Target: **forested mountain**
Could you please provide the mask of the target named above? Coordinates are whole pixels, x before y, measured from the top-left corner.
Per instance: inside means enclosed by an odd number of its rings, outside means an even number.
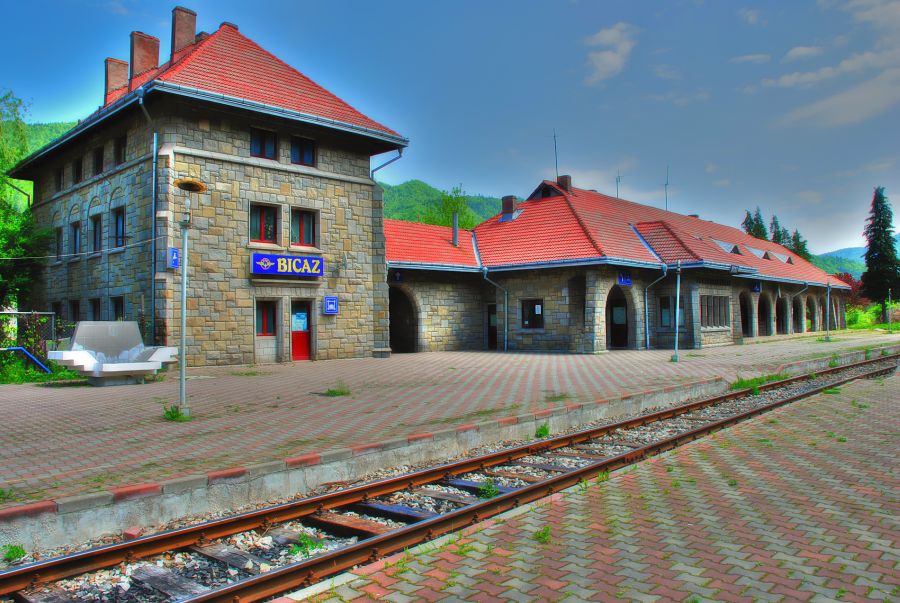
[[[76,122],[55,122],[53,123],[37,123],[27,124],[27,131],[28,153],[32,153],[63,134],[76,125]]]
[[[429,206],[435,206],[440,202],[443,192],[420,180],[411,180],[398,185],[390,185],[382,182],[378,183],[384,189],[384,205],[385,217],[395,219],[410,221],[421,221]],[[465,199],[469,206],[480,222],[489,218],[500,212],[501,208],[500,198],[477,195],[466,195]]]
[[[856,278],[860,278],[861,274],[865,271],[865,263],[861,260],[823,254],[819,255],[813,255],[812,259],[812,263],[829,274],[834,274],[842,272],[847,272]]]

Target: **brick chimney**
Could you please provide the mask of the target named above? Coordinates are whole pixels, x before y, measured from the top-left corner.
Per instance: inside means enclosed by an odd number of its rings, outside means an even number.
[[[193,11],[184,7],[176,6],[172,11],[171,61],[174,62],[181,58],[180,52],[194,43],[196,36],[196,13]]]
[[[515,212],[517,204],[517,200],[516,196],[512,195],[502,196],[502,209],[503,217],[507,219],[511,219]]]
[[[151,69],[158,67],[159,61],[159,49],[160,43],[158,39],[154,37],[141,32],[131,32],[131,55],[130,60],[131,68],[130,79],[133,80],[137,76]]]
[[[128,62],[108,57],[105,61],[105,80],[104,105],[110,103],[110,93],[114,90],[124,87],[128,84],[129,68]]]
[[[570,175],[563,175],[558,177],[557,183],[563,190],[567,192],[571,192],[572,188],[572,180]]]

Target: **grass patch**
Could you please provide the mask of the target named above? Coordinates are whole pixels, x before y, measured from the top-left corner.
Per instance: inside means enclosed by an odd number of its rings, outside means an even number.
[[[175,422],[187,422],[192,420],[192,417],[184,414],[180,406],[173,404],[170,406],[163,406],[163,416],[165,420]]]
[[[5,489],[0,488],[0,503],[10,502],[16,500],[17,498],[14,492],[13,488]]]
[[[839,358],[837,354],[832,354],[830,361],[829,359],[828,367],[831,368],[835,368],[840,365],[839,364]]]
[[[758,394],[759,387],[768,383],[785,380],[791,377],[785,373],[781,373],[779,374],[772,374],[750,378],[749,379],[739,376],[737,380],[730,385],[730,390],[736,390],[749,389],[754,390],[753,394]]]
[[[835,439],[840,443],[845,443],[847,442],[847,438],[843,436],[839,436]]]
[[[551,527],[548,525],[537,531],[532,535],[532,539],[542,544],[548,544],[551,539]]]
[[[550,433],[549,424],[547,421],[538,427],[535,432],[534,437],[540,439],[548,437]]]
[[[868,408],[870,407],[866,404],[860,403],[856,400],[852,400],[850,405],[860,410],[864,410]]]
[[[288,553],[293,556],[301,554],[305,557],[311,556],[312,552],[318,549],[321,549],[325,546],[320,542],[312,538],[303,532],[298,537],[298,542],[289,546]]]
[[[737,480],[732,478],[728,480],[727,484],[732,487],[736,487],[738,484]]]
[[[566,401],[573,398],[568,392],[560,392],[558,393],[549,394],[545,396],[545,402],[553,403]]]
[[[830,387],[823,390],[822,393],[832,395],[840,394],[842,392],[841,391],[840,387]]]
[[[351,391],[347,385],[343,382],[338,382],[336,386],[325,391],[322,395],[329,397],[351,396]]]
[[[6,544],[2,546],[3,554],[3,560],[9,563],[12,563],[25,557],[26,553],[25,548],[18,544]]]
[[[263,371],[256,369],[247,369],[243,370],[234,370],[229,372],[230,375],[235,376],[262,376],[271,375],[271,372]]]
[[[86,383],[86,377],[76,372],[63,367],[51,361],[45,361],[45,365],[51,369],[51,373],[45,373],[33,367],[30,363],[26,364],[21,358],[16,357],[6,361],[0,365],[0,384],[44,383],[62,381],[77,381]]]
[[[493,480],[489,478],[479,487],[478,492],[478,498],[483,499],[490,499],[495,497],[499,495],[500,491],[495,484]]]
[[[609,480],[609,471],[603,471],[597,474],[596,483],[599,484],[605,482]]]

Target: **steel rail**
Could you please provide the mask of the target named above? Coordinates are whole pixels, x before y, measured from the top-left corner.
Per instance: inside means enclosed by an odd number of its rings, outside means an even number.
[[[304,499],[91,549],[65,556],[57,557],[0,572],[0,596],[42,584],[158,554],[199,544],[240,532],[268,527],[330,509],[438,481],[447,477],[510,462],[522,457],[587,441],[620,429],[626,429],[671,418],[723,402],[750,395],[752,387],[669,408],[615,423],[586,429],[525,444],[478,457],[456,461],[411,473]],[[349,555],[361,547],[368,551],[366,559],[388,553],[424,541],[420,535],[410,535],[422,526],[430,527],[430,538],[486,517],[540,497],[523,497],[548,485],[551,492],[574,474],[566,473],[554,478],[519,489],[514,492],[366,540],[350,547],[234,583],[230,587],[210,592],[190,601],[217,600],[208,598],[219,593],[230,593],[232,587],[265,581],[264,576],[270,576],[273,584],[280,583],[285,572],[292,573],[315,566],[311,575],[317,579],[360,563],[359,556],[352,557],[352,564],[339,563],[335,560],[343,553]],[[646,454],[637,449],[585,467],[595,471],[602,465],[616,468],[632,463]],[[899,353],[814,372],[819,376],[889,360],[900,359]],[[841,383],[894,370],[895,366],[832,382],[788,399],[793,401]],[[760,392],[809,379],[812,373],[758,386]],[[507,501],[518,501],[513,505],[484,515],[484,511]],[[293,576],[281,591],[304,584]],[[326,564],[333,564],[333,569],[325,571]],[[674,438],[699,431],[695,429]],[[581,476],[583,470],[572,470]],[[461,524],[458,516],[466,518]],[[396,547],[385,544],[397,542]]]
[[[880,368],[870,372],[837,380],[774,402],[691,429],[636,449],[567,472],[490,499],[359,542],[354,545],[238,581],[226,586],[185,600],[185,603],[216,602],[245,603],[276,595],[294,588],[304,587],[324,578],[410,547],[415,546],[525,504],[548,496],[606,472],[627,466],[648,457],[656,455],[743,421],[847,382],[893,372],[897,366]]]

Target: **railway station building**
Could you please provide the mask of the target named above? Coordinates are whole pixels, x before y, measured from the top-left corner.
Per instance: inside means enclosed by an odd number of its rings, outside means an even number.
[[[693,348],[821,329],[828,315],[832,329],[842,326],[844,285],[779,245],[754,239],[733,228],[576,188],[569,177],[542,182],[525,201],[505,196],[501,213],[469,231],[384,219],[382,195],[371,170],[372,157],[407,147],[408,139],[361,113],[243,35],[235,24],[223,23],[214,33],[196,32],[196,13],[178,6],[172,12],[171,50],[161,63],[159,39],[140,32],[131,33],[129,61],[107,58],[101,107],[60,138],[21,161],[9,175],[35,182],[32,210],[39,224],[54,230],[51,258],[31,300],[23,300],[22,309],[51,310],[66,321],[138,319],[147,343],[172,344],[180,338],[181,222],[187,202],[191,200],[187,342],[187,360],[190,366],[241,364],[386,355],[392,352],[495,349],[595,353],[607,350],[673,347],[677,330],[680,347]],[[205,192],[189,193],[178,186],[185,181],[202,183]]]
[[[385,219],[390,305],[391,345],[394,351],[485,349],[594,353],[616,349],[673,348],[676,334],[680,348],[698,348],[819,330],[844,328],[844,302],[847,286],[780,245],[751,237],[740,230],[688,215],[683,215],[574,187],[569,175],[542,182],[526,200],[504,197],[502,212],[469,231]]]

